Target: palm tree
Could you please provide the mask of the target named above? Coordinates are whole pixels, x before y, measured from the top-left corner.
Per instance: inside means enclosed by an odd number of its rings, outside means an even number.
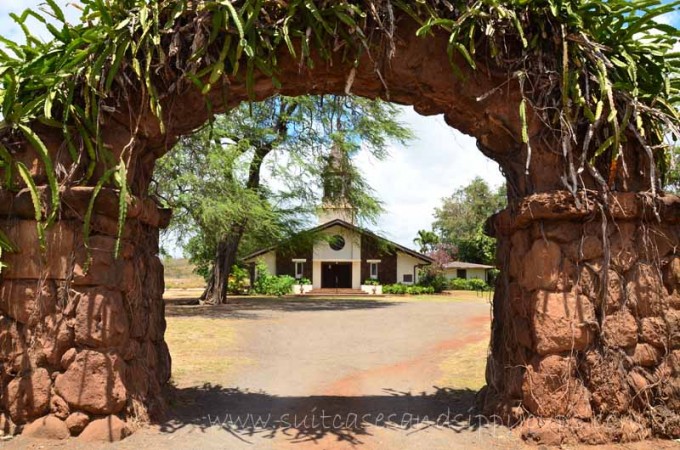
[[[432,231],[424,230],[418,230],[418,236],[413,241],[415,245],[419,246],[421,253],[427,253],[433,250],[438,243],[439,245],[439,238],[437,234]]]

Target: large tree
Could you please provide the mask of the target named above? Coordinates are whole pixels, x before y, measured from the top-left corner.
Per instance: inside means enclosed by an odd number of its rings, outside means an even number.
[[[457,259],[475,263],[492,264],[494,258],[495,240],[483,234],[483,225],[488,217],[504,208],[506,204],[506,196],[505,185],[493,190],[481,177],[476,177],[467,185],[455,191],[453,195],[443,199],[442,206],[435,209],[435,220],[433,227],[443,243],[451,244],[457,247]]]
[[[420,252],[426,254],[432,252],[436,250],[437,246],[440,242],[439,236],[435,232],[426,230],[419,230],[417,237],[413,239],[413,243],[419,247]]]
[[[227,279],[245,239],[251,249],[266,242],[272,242],[298,229],[300,214],[312,211],[318,204],[319,185],[323,183],[323,169],[332,146],[348,155],[348,161],[361,150],[369,151],[378,158],[385,158],[390,140],[405,141],[411,137],[410,131],[396,120],[398,110],[390,104],[351,96],[306,97],[277,97],[258,103],[244,104],[227,115],[218,117],[212,125],[201,132],[185,139],[158,165],[156,187],[169,206],[178,211],[173,233],[191,237],[185,247],[209,281],[202,300],[213,304],[225,302],[227,295]],[[359,217],[368,220],[377,217],[382,208],[372,195],[367,181],[356,171],[352,185],[353,192],[348,195]],[[267,166],[269,179],[263,181],[263,170]]]

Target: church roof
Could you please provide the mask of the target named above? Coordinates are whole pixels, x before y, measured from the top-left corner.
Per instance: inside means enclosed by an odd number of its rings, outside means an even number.
[[[461,261],[454,261],[449,263],[443,264],[443,269],[486,269],[484,270],[494,269],[494,266],[474,263],[465,262]]]
[[[368,230],[349,223],[340,219],[335,219],[308,230],[307,231],[312,233],[319,232],[334,226],[339,226],[380,240],[387,243],[398,251],[400,251],[424,262],[430,264],[434,262],[432,258],[396,243],[391,241]],[[244,261],[250,260],[274,250],[280,246],[278,245],[274,245],[269,247],[259,250],[248,255],[243,258]]]

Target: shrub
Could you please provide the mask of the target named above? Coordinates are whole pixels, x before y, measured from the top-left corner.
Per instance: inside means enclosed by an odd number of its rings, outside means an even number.
[[[366,285],[377,286],[381,284],[379,280],[374,278],[370,278],[366,280],[365,279],[364,285]]]
[[[489,285],[483,280],[479,279],[471,279],[455,278],[449,281],[449,289],[456,290],[484,291],[487,291],[491,289]]]
[[[434,294],[435,292],[434,288],[430,286],[409,286],[401,284],[383,285],[383,294],[402,295],[406,294],[411,295],[417,295]]]
[[[309,279],[304,277],[297,280],[296,280],[295,284],[303,285],[307,286],[312,284],[311,280],[309,280]]]
[[[231,273],[228,279],[227,290],[228,288],[228,293],[238,295],[247,293],[250,285],[249,274],[247,270],[236,265],[233,265],[231,271]]]
[[[448,281],[444,275],[440,272],[426,271],[421,271],[421,272],[418,284],[420,286],[433,288],[434,292],[439,293],[445,290],[448,286]]]
[[[388,294],[401,295],[406,294],[406,286],[402,284],[394,284],[390,285],[387,285],[383,286],[383,292],[384,294]]]
[[[489,289],[489,287],[485,281],[480,279],[472,279],[468,280],[468,282],[471,291],[472,290],[477,291],[485,291]]]
[[[271,275],[268,271],[266,266],[263,262],[258,262],[256,267],[257,269],[257,279],[253,290],[260,295],[270,295],[281,296],[293,293],[292,292],[292,287],[296,282],[295,278],[288,275],[278,276]]]
[[[449,281],[449,289],[456,290],[469,290],[468,287],[469,286],[467,280],[463,278],[455,278]]]

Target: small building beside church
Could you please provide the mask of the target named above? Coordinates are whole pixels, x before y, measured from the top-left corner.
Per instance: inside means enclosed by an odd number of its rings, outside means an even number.
[[[289,275],[297,279],[305,278],[312,281],[313,290],[326,289],[348,289],[359,290],[367,280],[376,280],[383,285],[400,283],[410,285],[418,283],[419,269],[432,263],[432,259],[415,251],[386,239],[355,224],[355,210],[347,201],[346,192],[350,181],[342,169],[344,156],[335,148],[330,157],[325,178],[323,203],[318,213],[318,226],[300,233],[285,242],[254,252],[243,259],[245,263],[254,265],[259,259],[266,265],[269,273],[276,275]]]
[[[443,265],[443,272],[445,277],[450,280],[458,278],[461,279],[479,279],[489,283],[490,279],[490,273],[494,268],[494,266],[458,261],[452,261],[454,262],[447,263]]]

